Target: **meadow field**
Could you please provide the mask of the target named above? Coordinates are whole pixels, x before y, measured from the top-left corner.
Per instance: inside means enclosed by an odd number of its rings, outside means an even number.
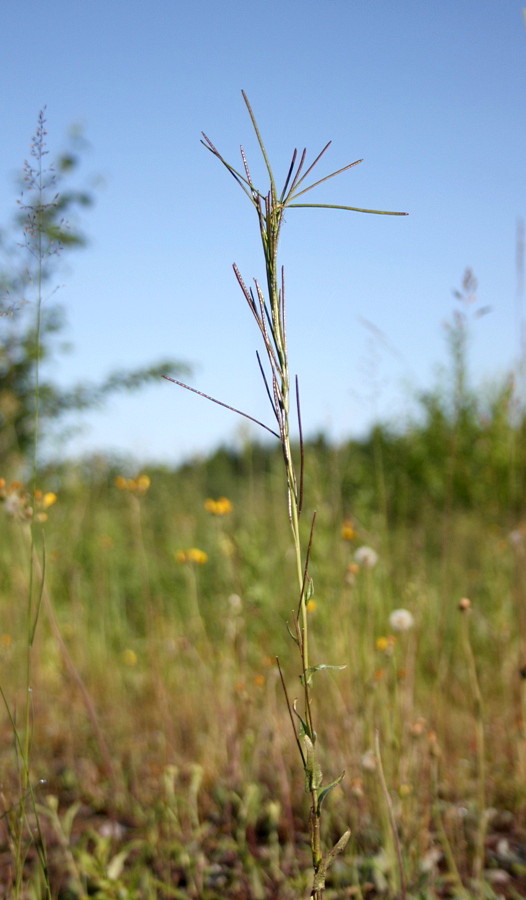
[[[305,782],[276,662],[278,656],[290,699],[301,694],[289,629],[297,599],[290,591],[293,567],[279,447],[249,444],[173,470],[154,468],[137,473],[103,459],[41,471],[37,499],[17,482],[2,481],[1,602],[2,716],[2,895],[23,897],[174,898],[294,898],[309,894]],[[322,840],[329,847],[348,826],[351,841],[327,874],[326,898],[381,895],[519,897],[526,895],[525,786],[526,764],[525,594],[526,524],[521,498],[525,472],[520,427],[496,409],[486,421],[475,412],[462,425],[433,418],[398,437],[379,427],[364,441],[333,449],[321,437],[305,446],[305,509],[318,511],[310,565],[315,590],[308,604],[313,662],[346,668],[316,672],[315,698],[322,767],[328,781],[346,773],[325,802]],[[399,839],[404,875],[402,886],[391,817]],[[29,762],[25,773],[23,745],[28,738]],[[30,688],[29,719],[22,717]]]
[[[57,182],[75,166],[70,153],[46,170],[45,115],[41,112],[24,176],[26,196],[14,224],[23,231],[1,276],[0,413],[0,896],[17,900],[220,900],[338,900],[342,898],[526,898],[526,426],[523,365],[485,389],[470,385],[467,351],[477,281],[468,269],[446,335],[450,362],[441,382],[415,399],[407,421],[376,425],[365,438],[333,447],[323,435],[303,439],[298,387],[290,380],[286,338],[284,275],[278,263],[278,240],[284,212],[317,185],[357,163],[302,186],[329,145],[309,164],[296,150],[279,194],[250,104],[243,94],[269,177],[269,188],[256,189],[243,150],[241,172],[225,161],[207,137],[203,144],[237,181],[255,210],[265,265],[265,290],[256,279],[250,288],[234,266],[239,287],[259,330],[263,361],[258,360],[274,419],[266,444],[247,441],[171,469],[100,457],[73,462],[42,463],[41,442],[65,412],[90,408],[116,390],[183,373],[178,362],[109,376],[100,384],[62,389],[44,377],[63,319],[53,303],[44,303],[58,252],[83,242],[81,233],[65,229],[62,213],[86,202],[84,194],[57,191]]]

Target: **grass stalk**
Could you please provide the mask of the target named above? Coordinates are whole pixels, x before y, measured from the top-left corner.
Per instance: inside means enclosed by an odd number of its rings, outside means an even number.
[[[375,733],[375,752],[381,789],[387,808],[391,833],[395,848],[398,868],[400,888],[400,896],[401,900],[405,900],[407,894],[406,881],[400,842],[394,811],[385,776],[380,748],[380,737],[378,728]]]
[[[447,868],[455,888],[455,895],[463,900],[469,900],[469,894],[465,888],[456,862],[454,853],[444,825],[440,808],[440,803],[438,785],[438,761],[434,759],[432,765],[433,795],[434,793],[433,810],[433,820],[437,833],[440,845],[446,862]]]
[[[258,326],[266,354],[267,374],[258,355],[258,361],[276,425],[276,431],[245,413],[241,413],[278,437],[282,449],[289,521],[294,553],[294,564],[297,581],[298,603],[289,632],[298,649],[300,660],[300,678],[303,688],[303,710],[301,714],[289,699],[281,666],[279,670],[291,719],[305,774],[306,790],[310,797],[309,828],[313,875],[311,897],[320,900],[324,895],[327,870],[337,854],[343,851],[350,835],[347,829],[330,852],[323,857],[321,835],[321,809],[323,800],[333,787],[341,781],[343,774],[325,787],[318,758],[317,733],[314,724],[312,679],[318,668],[332,668],[324,665],[311,666],[309,647],[309,626],[307,606],[313,590],[308,565],[313,528],[305,551],[300,532],[300,519],[302,511],[303,465],[302,431],[297,380],[296,391],[300,440],[300,472],[295,465],[291,443],[290,377],[286,335],[284,269],[278,263],[279,238],[285,211],[290,208],[311,207],[349,210],[380,214],[387,214],[380,211],[354,207],[294,202],[298,197],[361,162],[357,160],[305,186],[304,182],[330,146],[329,141],[305,171],[306,149],[300,154],[294,150],[283,188],[279,194],[267,151],[246,93],[242,92],[268,176],[268,186],[263,192],[254,184],[243,148],[241,148],[241,172],[226,161],[204,133],[202,143],[227,169],[244,192],[255,209],[265,266],[266,296],[256,278],[248,288],[235,264],[234,271],[238,283]],[[214,398],[203,395],[223,406],[229,406]],[[390,215],[405,215],[405,213],[386,213]]]
[[[35,200],[28,204],[20,203],[24,216],[25,246],[32,261],[32,270],[35,295],[35,312],[33,336],[33,371],[34,375],[31,474],[30,478],[32,499],[36,498],[39,456],[41,335],[42,325],[43,291],[46,258],[60,249],[46,234],[45,226],[49,211],[55,205],[56,199],[48,202],[48,192],[54,181],[53,169],[45,167],[46,145],[45,110],[40,110],[38,122],[31,146],[31,162],[26,161],[24,167],[24,189],[34,194]],[[27,559],[28,573],[27,601],[26,605],[25,682],[21,740],[15,735],[20,775],[20,800],[15,842],[15,896],[20,897],[23,865],[23,842],[25,831],[25,797],[29,798],[36,821],[38,816],[30,779],[32,693],[33,689],[33,649],[44,586],[44,558],[41,566],[36,567],[35,563],[39,551],[37,537],[39,526],[37,517],[33,515],[33,520],[30,527],[30,545]],[[45,850],[38,826],[39,838],[36,842],[42,864],[46,893],[50,896],[49,882],[46,873]],[[28,507],[28,513],[35,510]]]
[[[473,700],[473,706],[475,722],[475,744],[477,799],[478,817],[474,852],[473,871],[473,876],[478,896],[483,896],[482,878],[484,861],[484,847],[488,821],[488,817],[486,797],[486,755],[483,701],[474,652],[471,641],[469,625],[469,616],[471,605],[468,598],[462,598],[459,602],[459,609],[462,614],[462,634],[463,648],[466,656],[470,688]]]

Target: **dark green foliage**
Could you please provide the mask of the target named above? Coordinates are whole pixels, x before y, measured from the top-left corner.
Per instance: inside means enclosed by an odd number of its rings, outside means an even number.
[[[471,304],[475,303],[476,282],[471,271],[466,270],[461,291],[453,294],[463,305],[462,311],[455,310],[446,332],[449,364],[434,387],[417,395],[415,412],[409,421],[396,426],[377,425],[360,445],[349,445],[348,464],[350,487],[357,488],[356,475],[353,482],[352,468],[365,463],[369,482],[376,483],[378,496],[391,521],[415,520],[425,507],[436,511],[477,510],[493,518],[518,516],[523,511],[526,468],[523,436],[526,426],[525,412],[516,388],[514,374],[509,374],[487,387],[471,386],[468,375],[469,316],[476,318],[488,310],[469,312]]]
[[[526,483],[526,416],[517,410],[513,379],[509,376],[491,390],[471,390],[463,406],[456,412],[440,386],[420,396],[414,418],[397,429],[387,424],[376,424],[365,438],[346,442],[338,447],[331,447],[318,438],[306,442],[304,449],[306,470],[311,473],[305,484],[314,495],[307,499],[316,506],[321,496],[340,506],[342,515],[353,512],[361,517],[367,510],[386,514],[391,525],[415,522],[426,512],[476,511],[504,524],[524,513],[524,487]],[[186,477],[198,473],[203,494],[212,496],[223,494],[235,498],[239,492],[239,484],[250,476],[263,479],[280,466],[280,447],[270,443],[253,443],[239,451],[228,447],[220,448],[203,461],[185,464],[179,472]],[[333,488],[338,481],[338,494],[335,498]]]
[[[80,214],[94,202],[93,190],[76,186],[77,170],[85,144],[79,135],[72,135],[69,148],[58,155],[55,163],[47,164],[45,117],[41,111],[31,146],[30,161],[25,161],[21,185],[21,196],[12,223],[0,232],[0,466],[4,472],[15,468],[32,453],[38,427],[48,436],[50,426],[71,411],[82,411],[102,404],[109,395],[122,390],[134,391],[164,375],[188,374],[188,367],[169,360],[131,370],[113,372],[99,383],[74,385],[66,390],[60,388],[45,375],[45,362],[66,348],[56,343],[56,338],[64,329],[66,321],[62,307],[51,300],[53,293],[52,282],[57,273],[58,259],[65,251],[85,247],[86,238],[79,222]]]

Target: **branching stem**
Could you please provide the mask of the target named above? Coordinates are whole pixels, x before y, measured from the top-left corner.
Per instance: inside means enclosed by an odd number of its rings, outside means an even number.
[[[313,590],[308,570],[315,518],[313,517],[307,548],[303,553],[300,529],[300,519],[303,502],[303,439],[297,378],[295,383],[300,445],[300,470],[298,479],[291,445],[290,424],[290,378],[286,336],[284,271],[278,267],[278,249],[281,226],[286,209],[313,206],[331,209],[342,209],[379,214],[403,215],[353,207],[292,202],[297,198],[362,161],[357,160],[330,173],[299,189],[329,148],[330,140],[303,172],[307,152],[294,150],[281,193],[277,191],[275,179],[261,134],[246,94],[242,92],[267,172],[269,183],[267,191],[258,190],[253,181],[245,153],[241,147],[242,172],[238,170],[224,159],[209,138],[203,133],[203,144],[227,169],[255,208],[264,260],[267,298],[254,278],[255,291],[247,286],[235,264],[234,270],[237,281],[259,328],[267,358],[268,376],[258,353],[258,363],[277,424],[277,432],[252,417],[181,382],[176,383],[238,413],[255,422],[278,438],[281,445],[284,463],[289,521],[292,535],[299,602],[288,631],[299,649],[304,710],[302,717],[290,701],[281,665],[277,662],[286,702],[305,774],[307,792],[310,796],[309,826],[313,868],[312,899],[323,899],[326,871],[336,855],[344,849],[350,834],[346,832],[324,859],[321,851],[320,820],[322,799],[341,778],[322,789],[322,775],[317,758],[317,738],[314,721],[311,680],[316,667],[311,668],[309,653],[308,603]],[[301,722],[297,728],[295,717]]]

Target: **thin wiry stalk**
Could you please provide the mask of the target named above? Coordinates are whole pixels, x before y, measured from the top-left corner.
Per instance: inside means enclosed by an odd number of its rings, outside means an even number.
[[[36,497],[39,456],[40,424],[40,396],[41,338],[43,315],[43,294],[47,258],[59,252],[61,245],[46,226],[50,214],[56,206],[58,194],[48,200],[50,188],[55,185],[55,174],[52,166],[45,168],[45,157],[48,153],[46,146],[45,108],[39,112],[37,127],[31,145],[31,161],[26,161],[24,167],[24,189],[35,196],[31,203],[20,202],[20,206],[24,213],[25,248],[34,261],[31,269],[34,281],[35,295],[34,341],[33,432],[31,476],[32,494]],[[32,749],[32,731],[33,649],[45,587],[45,547],[42,541],[42,563],[38,563],[36,530],[38,526],[35,522],[30,528],[28,555],[28,579],[26,615],[25,676],[25,697],[23,709],[23,735],[20,741],[15,725],[15,736],[20,768],[20,787],[21,797],[29,796],[37,827],[35,844],[43,872],[45,893],[50,897],[50,890],[44,849],[34,794],[30,780],[30,760]],[[21,802],[18,809],[15,842],[15,897],[20,896],[23,867],[22,839],[26,814],[25,803]]]
[[[286,194],[288,185],[294,169],[295,162],[297,155],[297,149],[294,149],[288,173],[287,174],[282,192],[280,196],[280,202],[282,203],[284,198]],[[303,158],[304,158],[305,152],[304,150]]]
[[[307,177],[331,145],[333,141],[328,141],[327,143],[300,178],[298,178],[301,166],[298,169],[297,176],[292,185],[289,194],[291,194]],[[302,163],[306,155],[306,149],[305,147],[302,157]]]
[[[276,657],[276,661],[281,682],[292,727],[295,736],[298,749],[304,766],[305,766],[305,759],[302,746],[298,738],[294,720],[293,711],[290,701],[281,665],[278,657]]]
[[[292,193],[290,195],[290,199],[296,198],[309,191],[326,181],[361,163],[364,160],[359,159],[337,170],[313,183],[301,191]],[[289,201],[288,205],[291,205]]]
[[[260,358],[259,352],[256,352],[256,355],[258,363],[265,387],[267,395],[269,399],[274,414],[279,422],[279,415],[276,409],[270,390],[268,383],[267,377]]]
[[[317,515],[315,510],[312,517],[310,530],[305,557],[305,561],[302,585],[296,617],[299,618],[300,606],[304,599],[307,583],[309,578],[308,571],[311,550],[312,546],[316,517]]]
[[[379,730],[375,731],[375,751],[381,788],[388,812],[388,817],[396,853],[400,884],[400,896],[401,900],[405,900],[407,893],[406,882],[401,847],[393,807],[384,772],[380,747],[380,741]]]
[[[293,180],[290,189],[291,193],[299,183],[299,177],[303,167],[305,161],[307,150],[304,148]],[[285,195],[286,185],[285,185],[282,196],[282,202]]]
[[[474,854],[473,875],[478,895],[482,897],[482,874],[484,859],[484,845],[488,821],[488,812],[486,808],[486,764],[485,731],[483,698],[477,671],[476,661],[470,637],[469,622],[469,607],[458,604],[463,616],[462,631],[463,644],[467,659],[470,686],[474,709],[475,725],[477,785],[478,817]]]
[[[259,420],[240,410],[190,386],[182,382],[165,375],[161,376],[166,380],[186,389],[214,403],[230,410],[244,417],[258,425],[279,439],[279,435],[274,430],[267,426]]]
[[[296,376],[295,380],[296,394],[296,400],[298,424],[298,429],[300,453],[300,469],[299,492],[298,505],[300,514],[303,507],[304,466],[304,448],[302,424],[298,377]]]

